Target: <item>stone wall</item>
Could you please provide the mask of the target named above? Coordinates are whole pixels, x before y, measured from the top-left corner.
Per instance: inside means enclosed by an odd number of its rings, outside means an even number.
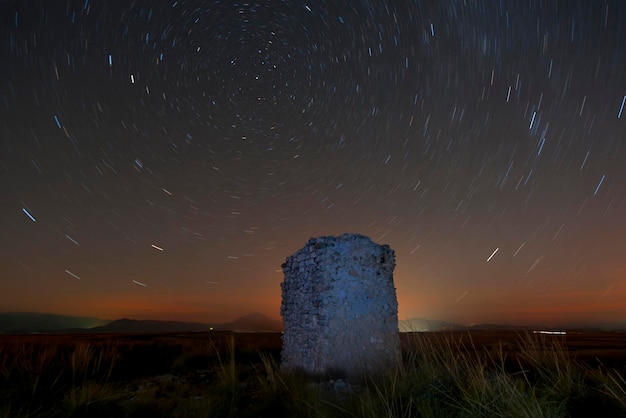
[[[345,234],[338,237],[331,236],[311,238],[303,248],[287,258],[283,266],[284,280],[281,284],[282,294],[281,314],[284,323],[283,346],[281,357],[281,367],[285,370],[300,370],[310,374],[340,373],[350,376],[360,376],[366,373],[379,371],[396,361],[399,355],[399,342],[396,293],[393,281],[393,272],[395,265],[394,251],[388,245],[378,245],[364,235]]]

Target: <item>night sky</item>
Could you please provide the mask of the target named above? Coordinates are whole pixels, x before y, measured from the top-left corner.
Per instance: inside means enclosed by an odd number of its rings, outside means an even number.
[[[0,1],[0,309],[117,318],[227,321],[254,311],[279,319],[281,264],[313,236],[360,233],[396,251],[395,279],[401,319],[418,317],[463,323],[558,324],[626,323],[626,2],[620,1],[262,1],[11,1]]]

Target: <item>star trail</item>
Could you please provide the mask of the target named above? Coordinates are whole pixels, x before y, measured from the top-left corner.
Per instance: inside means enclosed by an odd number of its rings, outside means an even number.
[[[119,317],[220,321],[258,310],[278,319],[282,262],[314,236],[361,233],[396,250],[395,277],[401,319],[418,317],[472,324],[484,322],[518,324],[626,324],[626,120],[622,117],[626,95],[626,3],[618,1],[290,1],[139,1],[128,2],[15,0],[0,2],[0,237],[0,310]]]

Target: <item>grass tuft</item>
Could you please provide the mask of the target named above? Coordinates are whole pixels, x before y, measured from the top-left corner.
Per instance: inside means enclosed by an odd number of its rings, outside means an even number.
[[[228,333],[140,336],[57,337],[53,336],[0,338],[0,417],[225,417],[377,417],[531,417],[626,416],[626,363],[617,369],[578,360],[569,352],[564,338],[520,333],[515,343],[475,343],[475,333],[463,333],[417,333],[405,335],[401,360],[383,374],[367,376],[360,380],[342,380],[333,375],[313,377],[282,371],[277,360],[280,347],[280,335],[252,335]]]

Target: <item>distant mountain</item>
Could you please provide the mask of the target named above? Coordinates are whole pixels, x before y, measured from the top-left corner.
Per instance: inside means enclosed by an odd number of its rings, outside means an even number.
[[[214,328],[209,324],[185,322],[173,321],[147,320],[119,319],[102,326],[91,328],[84,331],[90,333],[143,333],[196,332],[208,332]]]
[[[399,326],[400,332],[459,331],[459,330],[478,331],[514,331],[539,330],[562,331],[560,330],[587,332],[602,331],[626,331],[626,324],[621,322],[617,323],[592,323],[583,325],[569,324],[547,326],[543,325],[512,325],[487,323],[468,326],[437,320],[429,320],[421,318],[413,318],[406,320],[399,320]]]
[[[172,332],[206,332],[214,330],[226,330],[238,332],[278,332],[282,331],[282,321],[272,319],[261,313],[254,313],[238,318],[232,322],[219,324],[212,324],[174,321],[142,320],[122,319],[113,321],[105,325],[89,329],[88,332],[93,333],[149,333]]]
[[[21,312],[10,312],[0,313],[0,334],[48,333],[71,328],[84,329],[104,325],[112,321],[111,320],[89,317],[83,317],[60,315],[43,313]]]
[[[159,333],[182,332],[206,332],[214,330],[229,330],[239,332],[280,332],[283,328],[282,321],[272,319],[261,313],[254,313],[238,318],[232,322],[217,324],[213,324],[190,322],[151,320],[120,319],[111,321],[97,318],[68,316],[37,313],[0,313],[0,334],[64,333],[68,334],[89,333]]]
[[[0,313],[0,334],[62,333],[67,334],[90,333],[162,333],[224,331],[229,330],[237,332],[282,332],[283,324],[281,320],[273,319],[261,313],[252,313],[241,317],[227,323],[207,323],[149,320],[118,319],[114,321],[100,318],[71,316],[41,313],[18,312]],[[430,320],[422,318],[413,318],[399,321],[399,332],[425,332],[471,330],[518,330],[539,329],[594,330],[602,330],[607,331],[626,330],[626,325],[622,323],[596,324],[587,324],[582,326],[544,327],[521,326],[501,324],[481,324],[469,326],[438,320]]]
[[[439,320],[430,320],[422,318],[410,318],[412,319],[400,320],[399,323],[399,328],[400,332],[425,332],[432,331],[455,330],[465,330],[469,328],[466,326],[457,324]]]
[[[219,325],[215,328],[230,330],[238,332],[281,332],[283,329],[283,321],[272,319],[261,313],[252,313],[239,318],[229,323]]]
[[[532,329],[551,329],[554,327],[547,327],[535,326],[527,325],[529,326],[521,325],[516,325],[494,324],[476,324],[467,328],[471,330],[493,331],[497,330],[502,331],[520,331]]]
[[[476,331],[515,330],[544,329],[541,327],[517,325],[497,324],[493,324],[489,323],[472,325],[468,326],[439,320],[430,320],[422,318],[411,318],[411,319],[399,321],[400,332],[409,332],[448,331],[471,330]],[[544,328],[548,330],[552,328]]]

